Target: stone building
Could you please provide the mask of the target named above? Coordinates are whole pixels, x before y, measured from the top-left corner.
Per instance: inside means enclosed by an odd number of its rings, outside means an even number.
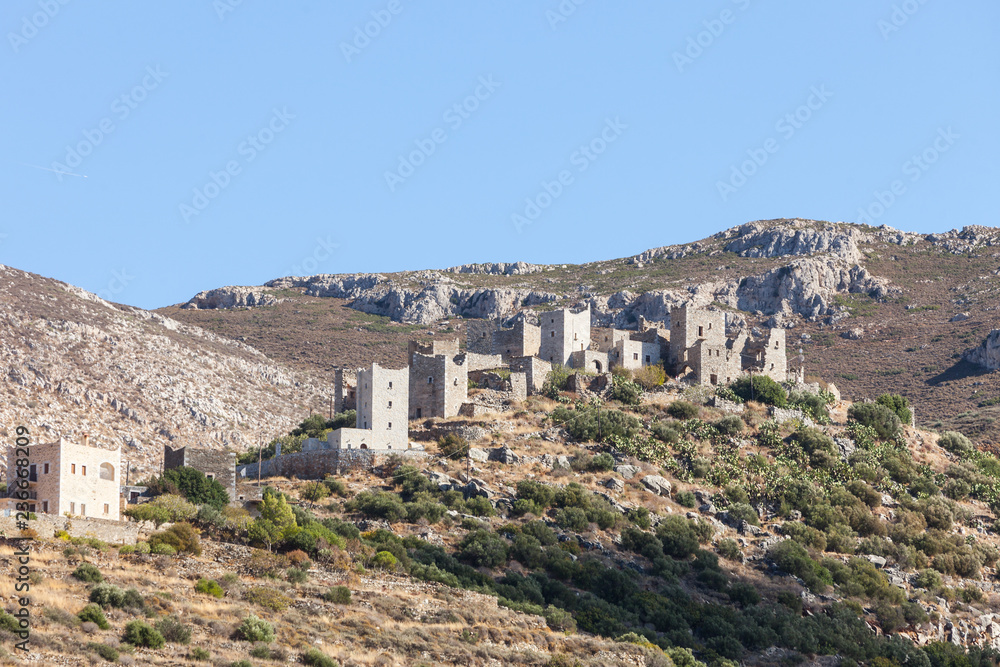
[[[512,359],[510,365],[510,369],[512,373],[524,373],[526,377],[526,390],[528,395],[540,393],[551,371],[552,365],[548,362],[533,356],[523,356]]]
[[[353,370],[341,368],[337,368],[334,372],[334,412],[341,413],[350,410],[356,409],[357,372]]]
[[[169,445],[164,445],[164,471],[184,466],[193,468],[200,471],[208,478],[219,482],[226,490],[231,501],[236,498],[236,454],[232,452],[200,448],[182,447],[173,450]]]
[[[539,315],[541,323],[541,338],[539,355],[542,359],[551,363],[567,366],[571,365],[571,356],[573,352],[590,350],[591,344],[591,313],[589,303],[584,310],[575,313],[568,309],[564,309],[544,312]]]
[[[624,332],[626,335],[617,339],[614,348],[608,353],[610,366],[622,366],[631,370],[637,370],[644,366],[659,365],[661,357],[661,346],[658,340],[649,341],[650,336],[633,332]]]
[[[591,349],[573,351],[570,356],[570,363],[567,365],[574,369],[585,370],[600,374],[608,371],[610,365],[609,354]]]
[[[470,320],[466,325],[466,352],[484,355],[500,355],[505,363],[514,357],[527,356],[538,356],[540,347],[541,331],[540,327],[527,322],[523,316],[516,320],[511,328],[503,328],[497,320]]]
[[[747,363],[758,373],[765,375],[778,382],[788,382],[788,364],[786,346],[786,337],[784,329],[771,328],[763,339],[749,343],[746,351]]]
[[[83,444],[70,443],[61,438],[57,442],[35,444],[28,447],[29,512],[105,519],[120,521],[120,485],[121,449],[109,450],[89,446],[89,435],[83,435]],[[15,492],[17,464],[16,447],[10,447],[7,456],[7,474],[8,496]]]
[[[683,373],[685,366],[691,367],[689,351],[700,341],[718,351],[718,346],[724,346],[726,338],[725,315],[722,311],[709,311],[683,306],[670,311],[670,364],[674,366],[677,373]]]
[[[693,374],[695,382],[702,385],[712,385],[727,384],[736,380],[743,372],[743,361],[742,352],[747,338],[745,334],[735,338],[724,338],[718,342],[710,342],[706,339],[698,339],[693,347],[688,351],[686,364]]]
[[[435,341],[428,345],[422,345],[411,341],[408,347],[409,373],[409,419],[456,416],[462,404],[466,401],[468,393],[468,367],[465,354],[458,354],[459,342],[457,338],[451,341]]]
[[[370,431],[368,434],[351,434],[345,433],[339,436],[347,442],[352,442],[357,438],[364,439],[367,435],[367,442],[358,442],[367,448],[386,449],[406,449],[408,442],[409,368],[395,370],[382,368],[376,362],[369,368],[358,371],[356,430]],[[332,433],[340,431],[349,431],[353,429],[340,429]]]

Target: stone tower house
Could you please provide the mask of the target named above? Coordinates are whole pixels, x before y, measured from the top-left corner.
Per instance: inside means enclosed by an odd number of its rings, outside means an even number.
[[[468,398],[468,367],[465,354],[458,354],[458,338],[446,344],[440,341],[435,341],[429,345],[421,345],[415,342],[409,343],[409,419],[457,416],[461,406]]]
[[[670,363],[676,367],[678,373],[684,365],[690,365],[689,352],[699,341],[718,350],[719,346],[726,346],[725,316],[724,312],[701,310],[686,305],[670,311],[671,328],[670,333]]]
[[[370,368],[358,370],[356,429],[371,430],[371,442],[367,444],[367,448],[388,449],[406,449],[408,441],[409,369],[405,368],[397,370],[383,368],[374,362]]]
[[[541,324],[540,356],[544,361],[569,367],[572,353],[589,350],[591,345],[591,314],[589,303],[584,310],[577,313],[564,309],[540,313],[539,317]]]

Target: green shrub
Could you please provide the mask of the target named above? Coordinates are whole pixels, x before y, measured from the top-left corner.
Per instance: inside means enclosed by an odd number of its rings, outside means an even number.
[[[670,423],[663,421],[658,421],[653,424],[650,429],[653,436],[657,439],[668,444],[675,444],[679,442],[681,438],[681,432]]]
[[[742,557],[742,552],[736,540],[730,538],[726,538],[719,541],[717,545],[718,550],[721,556],[729,560],[739,561]]]
[[[697,418],[700,414],[700,407],[690,402],[683,400],[677,400],[670,404],[666,409],[667,414],[676,419],[681,420],[687,420]]]
[[[331,494],[341,497],[347,497],[348,493],[346,485],[341,481],[332,476],[328,476],[324,479],[323,483],[327,488]]]
[[[265,586],[256,586],[246,590],[243,594],[244,599],[252,603],[274,612],[281,612],[285,610],[290,606],[291,600],[277,589]]]
[[[92,583],[99,583],[103,581],[103,577],[99,569],[95,566],[93,564],[84,562],[79,565],[72,574],[73,577],[83,582]]]
[[[286,579],[293,584],[301,584],[308,580],[308,571],[301,568],[289,568],[286,572]]]
[[[676,495],[676,500],[682,507],[693,508],[696,504],[696,498],[694,493],[688,490],[683,491],[678,491]]]
[[[756,510],[746,503],[733,503],[727,510],[727,514],[730,520],[738,526],[743,520],[755,526],[759,525],[759,517]]]
[[[104,659],[109,662],[116,662],[119,657],[119,651],[113,647],[106,644],[94,642],[88,642],[86,645],[86,649],[94,652]]]
[[[613,377],[613,384],[610,396],[611,400],[617,401],[625,405],[636,406],[641,403],[643,392],[643,387],[639,384],[618,376]]]
[[[394,570],[398,563],[398,558],[388,551],[380,551],[371,558],[370,566],[377,569],[388,570]]]
[[[220,598],[224,597],[224,591],[221,586],[217,581],[202,578],[198,580],[195,586],[196,593],[197,592],[210,595],[216,598]]]
[[[324,593],[323,598],[327,601],[333,603],[347,605],[352,603],[351,591],[348,587],[341,585],[333,586]]]
[[[165,644],[165,639],[161,633],[151,626],[143,621],[137,620],[127,623],[122,639],[123,642],[131,644],[137,647],[159,649]]]
[[[965,455],[973,451],[974,447],[970,440],[961,433],[953,431],[946,431],[938,438],[938,445],[950,452],[959,456]]]
[[[192,632],[190,628],[181,623],[175,616],[167,616],[156,623],[155,628],[163,637],[168,642],[180,644],[189,644]]]
[[[506,563],[508,555],[508,545],[502,537],[485,529],[477,529],[468,533],[459,544],[459,556],[473,565],[494,568]]]
[[[114,607],[127,609],[132,608],[136,608],[140,609],[144,607],[144,601],[141,595],[136,589],[132,588],[125,590],[110,584],[101,583],[93,587],[89,597],[90,601],[99,605],[104,608]]]
[[[465,457],[469,449],[469,444],[467,440],[458,435],[453,433],[449,433],[439,439],[438,444],[439,450],[444,457],[457,459]]]
[[[611,454],[603,452],[594,456],[589,462],[587,469],[593,472],[606,472],[612,470],[614,467],[615,461]]]
[[[543,610],[543,615],[549,628],[555,631],[562,632],[572,633],[576,631],[576,622],[571,613],[550,604]]]
[[[313,647],[301,655],[302,663],[313,667],[337,667],[340,665],[332,659]]]
[[[912,413],[910,409],[908,400],[904,397],[898,394],[891,394],[887,393],[881,395],[876,399],[876,403],[885,406],[894,412],[903,424],[910,424],[912,417]]]
[[[101,630],[107,630],[110,626],[100,606],[94,603],[89,603],[83,607],[77,615],[81,622],[94,622]]]
[[[629,440],[641,431],[642,424],[635,416],[613,409],[598,409],[591,405],[582,405],[575,408],[558,407],[551,414],[551,418],[555,423],[563,425],[574,440],[581,441],[608,442],[616,438]]]
[[[753,375],[752,379],[748,376],[739,377],[731,386],[733,392],[745,401],[753,400],[762,403],[784,408],[787,404],[787,393],[781,385],[769,377],[762,375]]]
[[[878,403],[855,403],[848,409],[848,418],[862,425],[872,428],[878,437],[884,440],[892,440],[901,434],[901,423],[899,418],[893,410]]]
[[[211,654],[209,651],[199,647],[196,647],[191,650],[189,657],[193,660],[203,661],[207,661],[211,660]]]
[[[738,435],[743,432],[745,425],[742,419],[736,415],[728,415],[719,419],[712,423],[713,427],[721,434],[725,436],[733,436]]]
[[[270,643],[275,640],[275,635],[274,626],[270,623],[252,614],[246,617],[237,628],[236,635],[239,639],[254,643],[259,642]]]
[[[314,502],[319,502],[330,495],[330,489],[323,483],[317,481],[309,483],[302,491],[302,497],[307,500]]]
[[[142,555],[149,554],[151,550],[148,542],[142,541],[136,543],[135,548],[135,553]]]
[[[165,531],[152,534],[148,539],[152,553],[157,554],[172,554],[178,552],[185,552],[197,556],[201,555],[201,551],[198,529],[186,522],[181,522],[173,525]],[[163,550],[162,546],[169,546],[172,550]]]
[[[122,556],[133,554],[136,550],[134,545],[123,545],[119,547],[118,553]]]
[[[151,545],[151,553],[154,555],[174,555],[177,553],[177,549],[171,545],[162,542]]]
[[[805,548],[794,540],[785,540],[771,547],[768,552],[768,557],[781,569],[802,579],[808,588],[814,592],[822,592],[834,582],[829,570],[810,558]]]

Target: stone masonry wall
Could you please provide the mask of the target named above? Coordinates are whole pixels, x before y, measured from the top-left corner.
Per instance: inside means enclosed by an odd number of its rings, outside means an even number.
[[[445,355],[429,356],[413,352],[410,356],[409,383],[409,419],[456,416],[461,405],[467,399],[468,379],[468,369],[465,355]]]
[[[260,473],[261,478],[265,478],[277,476],[302,479],[322,479],[331,474],[337,474],[346,469],[366,469],[383,464],[388,457],[395,454],[407,458],[421,458],[426,455],[423,450],[371,450],[354,449],[350,450],[321,450],[306,452],[299,452],[277,456],[262,462]],[[252,463],[238,467],[238,476],[250,480],[256,480],[258,476],[258,463]]]
[[[408,440],[409,384],[409,368],[396,370],[382,368],[373,363],[371,368],[359,371],[357,392],[358,400],[356,427],[360,429],[370,429],[372,433],[371,447],[375,449],[406,449]]]

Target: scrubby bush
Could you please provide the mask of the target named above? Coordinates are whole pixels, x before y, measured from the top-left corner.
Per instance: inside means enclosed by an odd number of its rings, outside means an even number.
[[[311,666],[312,667],[338,667],[338,663],[318,650],[317,648],[313,647],[301,655],[302,664]]]
[[[683,400],[677,400],[667,406],[666,410],[667,414],[676,419],[681,420],[686,420],[696,418],[700,415],[700,407],[690,402]]]
[[[785,540],[771,547],[768,552],[768,557],[782,570],[799,577],[811,591],[822,592],[834,582],[829,570],[810,558],[805,548],[794,540]]]
[[[104,580],[100,571],[97,567],[90,563],[85,563],[80,564],[74,571],[72,574],[73,577],[83,582],[90,583],[98,583]]]
[[[677,503],[684,507],[691,508],[695,507],[696,503],[696,497],[694,493],[688,490],[678,491],[676,497]]]
[[[156,550],[162,545],[170,546],[176,552],[185,552],[196,556],[201,555],[201,549],[198,529],[186,522],[181,522],[173,525],[165,531],[152,534],[148,540],[153,553],[170,553]]]
[[[165,639],[161,633],[153,627],[143,621],[135,620],[127,624],[124,631],[122,641],[137,647],[157,649],[162,647],[165,643]]]
[[[201,578],[198,581],[195,586],[196,593],[197,592],[210,595],[216,598],[221,598],[224,596],[224,592],[218,581]]]
[[[459,544],[459,553],[461,558],[476,566],[497,567],[507,562],[508,548],[506,541],[500,536],[485,529],[476,529],[467,534]]]
[[[130,506],[126,508],[125,515],[139,521],[149,521],[154,523],[157,528],[163,523],[192,520],[198,514],[198,507],[180,495],[168,494],[158,496],[149,502]]]
[[[291,600],[279,590],[265,586],[255,586],[246,590],[243,594],[244,599],[252,603],[274,612],[282,612],[290,606]]]
[[[880,439],[890,440],[900,435],[901,431],[901,423],[899,418],[893,410],[878,403],[855,403],[848,409],[848,418],[862,425],[872,428]]]
[[[76,615],[82,622],[90,622],[96,624],[101,630],[107,630],[110,626],[100,606],[94,603],[86,604]]]
[[[327,601],[333,603],[346,605],[351,604],[352,599],[350,590],[348,587],[341,585],[331,586],[323,595],[323,598]]]
[[[254,643],[259,642],[270,643],[274,641],[275,637],[274,625],[252,614],[245,617],[237,629],[236,634],[237,638]]]
[[[440,438],[438,441],[439,450],[443,456],[456,459],[465,457],[468,453],[469,448],[469,444],[467,440],[456,434],[452,433],[448,433]]]
[[[384,570],[393,570],[397,567],[398,559],[391,553],[387,551],[380,551],[371,558],[370,565],[372,568]]]
[[[629,406],[638,406],[641,402],[643,391],[643,386],[638,383],[630,381],[620,376],[613,377],[613,385],[610,395],[610,399]]]
[[[893,394],[887,393],[881,395],[876,399],[876,403],[885,406],[894,412],[903,424],[909,424],[912,419],[912,413],[910,409],[908,399],[898,394]]]
[[[594,456],[589,462],[587,469],[592,472],[606,472],[613,469],[615,462],[614,458],[609,453],[603,452]]]
[[[155,543],[151,545],[151,553],[154,555],[174,555],[177,553],[177,549],[170,544],[162,543]]]
[[[713,531],[712,527],[698,520],[689,520],[682,516],[672,515],[665,518],[657,527],[656,536],[662,544],[663,553],[678,559],[683,559],[693,554],[698,550],[701,543],[707,542]]]
[[[168,642],[180,644],[186,644],[190,643],[192,633],[191,629],[182,623],[174,616],[167,616],[156,623],[155,628],[163,637]]]
[[[966,455],[974,450],[974,446],[966,436],[961,433],[953,431],[946,431],[938,438],[938,445],[950,452],[959,456]]]
[[[759,525],[759,517],[756,510],[747,503],[732,503],[727,510],[727,515],[731,522],[738,526],[743,520],[753,525]]]
[[[101,583],[92,588],[89,597],[90,601],[104,608],[115,607],[113,608],[136,609],[140,609],[144,607],[144,602],[142,596],[136,589],[132,588],[124,590],[114,585]]]
[[[739,561],[742,557],[742,552],[736,540],[730,538],[726,538],[719,541],[717,545],[718,550],[721,556],[729,560]]]
[[[681,433],[675,426],[668,422],[662,421],[658,421],[653,424],[650,429],[653,436],[657,439],[668,444],[675,444],[679,442],[681,438]]]
[[[306,485],[302,492],[302,497],[307,500],[314,502],[319,502],[330,495],[330,490],[324,483],[318,482],[312,482]]]
[[[753,400],[762,403],[784,408],[787,404],[787,393],[781,385],[769,377],[762,375],[755,375],[751,377],[744,376],[737,379],[731,386],[732,391],[738,396],[745,401]]]
[[[581,442],[592,441],[608,442],[613,438],[631,439],[641,430],[642,424],[636,417],[616,409],[599,409],[590,405],[582,405],[575,408],[558,407],[551,413],[551,418],[555,423],[563,425],[573,439]]]
[[[717,420],[712,423],[713,427],[721,434],[725,436],[733,436],[738,435],[743,432],[745,425],[742,419],[736,415],[727,415]]]
[[[95,642],[89,642],[85,645],[87,650],[97,653],[100,657],[109,662],[117,662],[119,658],[119,651],[115,648],[106,644]]]

